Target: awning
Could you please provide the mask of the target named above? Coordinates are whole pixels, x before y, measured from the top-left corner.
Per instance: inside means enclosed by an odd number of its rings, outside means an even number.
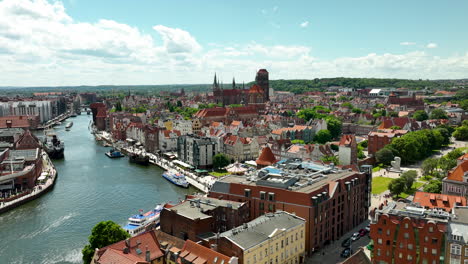
[[[185,168],[187,168],[191,169],[194,167],[184,162],[178,160],[174,160],[176,161],[173,161],[173,163],[177,164]]]
[[[196,169],[195,172],[198,173],[206,173],[209,171],[201,169]]]

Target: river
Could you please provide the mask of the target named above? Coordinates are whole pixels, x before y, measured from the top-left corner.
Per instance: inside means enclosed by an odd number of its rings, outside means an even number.
[[[140,209],[147,210],[154,208],[157,204],[171,201],[176,202],[187,193],[192,193],[197,191],[191,187],[187,190],[173,185],[160,176],[163,171],[158,167],[151,165],[147,167],[128,163],[128,158],[111,159],[104,155],[107,148],[100,146],[89,132],[87,128],[92,116],[83,114],[64,122],[73,121],[74,125],[69,132],[65,131],[63,124],[55,129],[60,139],[65,142],[65,159],[54,162],[58,172],[58,179],[53,190],[38,199],[0,215],[0,263],[81,263],[81,250],[85,244],[93,226],[101,221],[112,220],[119,224],[125,224],[128,217]]]

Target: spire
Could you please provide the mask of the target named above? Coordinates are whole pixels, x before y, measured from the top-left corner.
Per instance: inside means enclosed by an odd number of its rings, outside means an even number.
[[[213,86],[215,86],[216,88],[217,84],[217,80],[216,73],[215,71],[214,80]]]
[[[245,84],[243,80],[242,89],[245,89]]]
[[[232,88],[235,89],[236,87],[235,80],[234,76],[233,79]]]

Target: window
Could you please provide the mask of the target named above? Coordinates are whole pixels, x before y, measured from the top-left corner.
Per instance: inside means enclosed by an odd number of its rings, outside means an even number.
[[[436,238],[432,238],[432,244],[437,244],[438,243],[438,239]]]
[[[468,257],[468,247],[465,247],[465,257]]]
[[[404,257],[403,256],[401,252],[400,251],[399,256],[400,259]]]
[[[275,199],[275,194],[273,193],[268,193],[269,202],[270,201],[274,201]]]
[[[382,239],[380,238],[379,237],[377,243],[380,244],[382,244]]]
[[[260,210],[264,210],[264,203],[262,202],[260,202],[259,207]]]
[[[437,255],[437,249],[432,249],[432,255]]]
[[[404,233],[404,238],[407,239],[409,238],[409,234],[408,233]]]
[[[407,230],[408,227],[408,223],[405,223],[404,226]]]
[[[413,259],[412,256],[413,255],[408,255],[407,257],[407,261],[408,259],[409,261]]]
[[[390,233],[390,229],[387,229],[386,232],[386,233],[389,237]]]
[[[408,244],[408,249],[411,250],[413,249],[413,245],[412,244]]]
[[[285,247],[284,246],[284,242],[285,241],[281,240],[281,248]]]
[[[381,249],[377,249],[377,256],[381,256]]]
[[[378,228],[378,234],[382,234],[382,229],[380,228]]]
[[[461,255],[461,246],[457,244],[452,244],[451,247],[451,251],[450,249],[451,254],[457,255]]]
[[[275,210],[275,205],[273,204],[269,204],[268,207],[269,207],[269,211],[274,212]]]
[[[429,237],[425,236],[424,241],[427,242],[428,242],[428,238]]]
[[[433,232],[433,227],[431,225],[429,228],[429,232],[433,233],[431,232]]]
[[[246,197],[250,197],[251,191],[250,189],[244,189],[245,198]]]
[[[427,246],[426,248],[425,246],[423,252],[426,253],[428,252]]]
[[[260,191],[260,198],[261,200],[265,200],[266,198],[266,193],[264,191]]]

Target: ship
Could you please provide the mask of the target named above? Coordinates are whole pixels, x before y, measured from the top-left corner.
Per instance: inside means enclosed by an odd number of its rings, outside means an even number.
[[[48,155],[51,159],[60,159],[64,157],[64,142],[60,140],[59,139],[56,134],[50,131],[45,133],[45,137],[43,143],[44,149]]]
[[[157,205],[156,208],[143,214],[141,209],[139,214],[134,215],[128,218],[128,223],[122,228],[126,231],[132,236],[135,236],[144,232],[148,230],[154,229],[155,227],[159,226],[160,220],[160,213],[163,209],[163,205]]]
[[[73,122],[68,122],[65,127],[66,132],[67,131],[71,131],[70,130],[73,125]]]
[[[168,170],[170,171],[166,171],[163,173],[163,177],[172,183],[180,187],[187,188],[189,187],[189,184],[186,179],[184,175],[174,170]]]
[[[138,153],[130,153],[129,156],[129,160],[130,162],[142,165],[149,165],[149,156],[145,155],[141,153],[137,154]]]
[[[117,158],[124,157],[124,155],[119,151],[112,149],[109,150],[109,151],[104,154],[110,158]]]

